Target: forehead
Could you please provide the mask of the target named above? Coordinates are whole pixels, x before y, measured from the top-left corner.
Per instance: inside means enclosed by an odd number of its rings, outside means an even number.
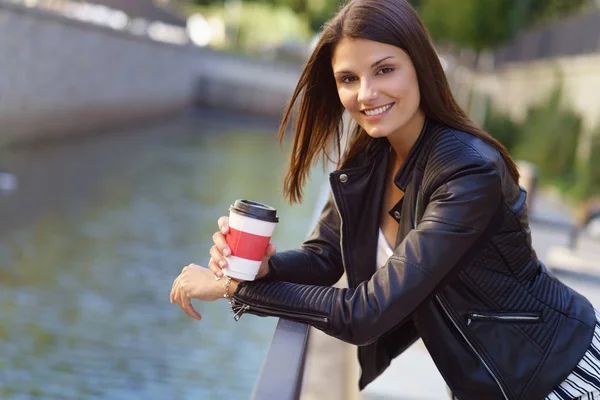
[[[384,43],[379,42],[366,39],[343,37],[337,44],[333,50],[331,62],[334,71],[338,70],[355,69],[364,67],[368,67],[373,63],[385,57],[392,56],[396,59],[406,60],[410,59],[408,55],[405,51],[398,47]]]

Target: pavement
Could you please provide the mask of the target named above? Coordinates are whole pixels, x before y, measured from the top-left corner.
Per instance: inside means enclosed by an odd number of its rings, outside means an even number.
[[[571,210],[561,203],[560,199],[551,192],[540,192],[531,208],[532,214],[530,220],[533,246],[538,256],[558,278],[588,298],[596,307],[600,309],[600,247],[598,242],[586,237],[582,237],[575,252],[567,248],[569,230],[574,220]],[[361,400],[437,400],[449,398],[445,384],[422,342],[418,341],[402,355],[395,359],[385,372],[361,393]]]

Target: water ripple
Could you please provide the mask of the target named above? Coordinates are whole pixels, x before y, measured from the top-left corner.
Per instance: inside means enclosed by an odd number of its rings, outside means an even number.
[[[248,398],[268,349],[276,320],[249,316],[235,323],[225,303],[195,304],[205,317],[197,323],[167,301],[171,284],[183,265],[193,262],[205,264],[218,217],[227,213],[228,205],[236,198],[246,197],[278,206],[282,222],[273,237],[280,250],[296,246],[307,231],[317,190],[308,188],[306,204],[292,209],[281,199],[281,183],[286,160],[275,139],[275,131],[222,130],[217,134],[202,134],[202,121],[194,117],[127,134],[40,149],[22,150],[12,156],[13,169],[23,183],[12,196],[0,199],[3,221],[13,227],[0,232],[0,399],[243,399]],[[54,200],[43,202],[44,193],[52,193],[52,183],[38,177],[41,168],[47,176],[61,176],[63,190],[47,196]]]

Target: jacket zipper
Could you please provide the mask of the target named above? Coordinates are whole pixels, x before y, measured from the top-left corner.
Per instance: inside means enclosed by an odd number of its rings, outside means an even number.
[[[321,316],[316,314],[309,314],[300,312],[286,311],[271,307],[265,306],[260,306],[249,304],[244,304],[233,298],[230,301],[231,309],[234,314],[234,318],[237,322],[244,313],[251,310],[257,313],[272,316],[274,315],[281,318],[289,317],[317,323],[328,323],[328,317]]]
[[[510,400],[499,380],[495,373],[492,370],[484,359],[475,348],[473,344],[469,340],[466,335],[461,329],[446,307],[441,299],[441,295],[434,296],[444,311],[446,315],[450,320],[477,357],[478,357],[484,366],[491,375],[496,382],[502,392],[503,395],[506,400]]]
[[[529,314],[525,313],[517,314],[498,314],[476,313],[468,313],[467,325],[471,325],[472,321],[487,321],[510,322],[537,322],[541,320],[540,315],[531,313]]]
[[[342,266],[344,270],[345,272],[346,270],[345,264],[344,252],[342,244],[343,232],[343,220],[341,212],[337,202],[336,196],[333,185],[332,186],[332,196],[338,215],[340,219],[340,240],[339,238],[340,246],[340,250],[342,261]]]
[[[484,359],[479,353],[455,320],[450,313],[448,309],[444,304],[441,298],[441,295],[438,294],[434,296],[438,302],[446,315],[471,349],[481,362],[496,382],[503,395],[506,400],[509,400],[509,398],[499,379],[489,366],[487,362]],[[415,212],[413,224],[414,229],[418,228],[417,227],[417,211],[419,210],[415,206]],[[416,202],[418,203],[418,193]]]

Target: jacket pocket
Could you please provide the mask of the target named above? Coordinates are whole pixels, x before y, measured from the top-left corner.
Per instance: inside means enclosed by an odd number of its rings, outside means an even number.
[[[533,312],[471,312],[467,314],[467,325],[470,325],[476,322],[494,322],[517,323],[538,323],[542,322],[542,317],[541,313]]]

